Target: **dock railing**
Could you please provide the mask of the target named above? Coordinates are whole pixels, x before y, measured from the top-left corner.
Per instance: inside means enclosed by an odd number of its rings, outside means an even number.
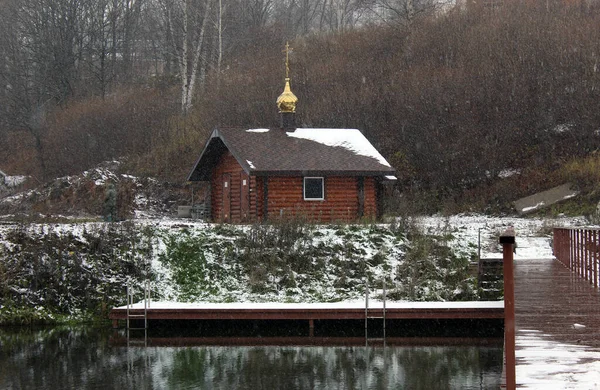
[[[574,274],[594,285],[597,289],[599,285],[599,281],[600,241],[600,229],[596,228],[554,228],[553,233],[553,248],[555,257],[566,267],[570,269]]]

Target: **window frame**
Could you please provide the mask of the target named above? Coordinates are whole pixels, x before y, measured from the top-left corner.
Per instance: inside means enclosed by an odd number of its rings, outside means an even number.
[[[303,200],[306,201],[321,201],[325,200],[325,178],[322,176],[306,176],[308,177],[303,177]],[[319,198],[307,198],[306,195],[306,180],[308,179],[320,179],[321,183],[321,197]]]

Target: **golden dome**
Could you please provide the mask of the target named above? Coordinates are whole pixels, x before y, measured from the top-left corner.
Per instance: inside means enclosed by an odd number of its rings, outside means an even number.
[[[276,103],[279,109],[279,113],[295,113],[296,109],[296,106],[298,99],[291,90],[290,83],[290,78],[286,77],[285,81],[285,85],[283,93],[278,97]]]

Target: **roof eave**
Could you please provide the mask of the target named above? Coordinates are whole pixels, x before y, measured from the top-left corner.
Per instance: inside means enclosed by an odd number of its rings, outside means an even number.
[[[394,170],[387,171],[359,170],[346,171],[324,170],[253,170],[250,175],[257,176],[357,176],[380,177],[390,176],[395,175],[396,171]]]
[[[217,137],[218,131],[217,129],[214,129],[209,138],[206,142],[200,155],[193,166],[192,170],[190,172],[187,177],[187,181],[203,181],[201,180],[193,180],[192,178],[198,167],[209,146],[213,140],[213,139]]]
[[[210,177],[206,177],[205,178],[206,174],[200,174],[200,179],[194,179],[194,174],[198,169],[201,163],[204,156],[206,155],[215,139],[219,139],[224,145],[226,149],[230,151],[238,163],[246,173],[250,175],[252,174],[252,170],[247,163],[234,148],[232,148],[223,135],[218,129],[214,129],[206,143],[204,147],[202,152],[197,160],[187,178],[187,181],[206,181],[201,179],[204,178],[210,180]]]

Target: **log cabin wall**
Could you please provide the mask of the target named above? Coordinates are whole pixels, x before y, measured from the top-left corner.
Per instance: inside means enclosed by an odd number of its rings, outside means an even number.
[[[265,182],[267,182],[267,205],[268,220],[282,216],[300,216],[314,222],[353,221],[359,218],[377,218],[376,184],[374,177],[367,177],[360,179],[356,177],[325,177],[325,200],[304,200],[303,193],[303,177],[266,177],[246,176],[242,168],[230,152],[225,152],[214,170],[211,182],[212,189],[211,200],[211,210],[214,221],[238,223],[256,220],[263,220],[265,209]],[[246,202],[248,209],[247,213],[242,213],[242,192],[243,179],[249,187],[246,193],[248,198]],[[361,181],[364,200],[361,208],[359,199]],[[226,181],[229,189],[223,188]]]
[[[371,177],[364,177],[364,208],[363,217],[369,219],[376,219],[378,215],[377,210],[377,196],[376,183],[375,178]]]
[[[325,200],[304,200],[303,193],[303,177],[268,177],[268,215],[269,219],[285,216],[301,216],[315,222],[348,221],[353,221],[359,218],[359,181],[357,177],[332,177],[325,177]],[[374,218],[376,214],[375,180],[371,178],[364,178],[364,217]]]
[[[250,221],[254,221],[259,219],[258,206],[259,208],[259,195],[258,188],[259,184],[262,185],[261,179],[254,176],[250,176],[249,202],[249,209]]]

